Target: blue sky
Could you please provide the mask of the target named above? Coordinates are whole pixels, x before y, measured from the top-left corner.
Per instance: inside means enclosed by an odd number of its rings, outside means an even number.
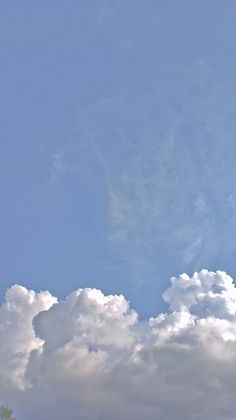
[[[186,271],[191,273],[204,267],[214,270],[223,269],[235,276],[236,190],[235,154],[236,150],[235,130],[236,86],[235,24],[236,6],[234,1],[144,1],[136,0],[66,1],[56,0],[35,2],[24,1],[1,2],[0,9],[1,89],[0,106],[0,194],[1,198],[0,241],[0,295],[15,282],[37,290],[48,289],[61,298],[78,287],[98,287],[106,293],[124,293],[143,317],[165,308],[159,295],[166,289],[170,276]]]

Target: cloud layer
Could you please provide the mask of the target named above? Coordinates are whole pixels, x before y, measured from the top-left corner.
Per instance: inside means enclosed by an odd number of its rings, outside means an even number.
[[[18,420],[40,420],[45,418],[103,420],[133,419],[137,420],[145,418],[152,420],[206,419],[235,420],[236,404],[234,395],[236,382],[236,290],[232,278],[222,271],[212,272],[203,270],[190,277],[186,274],[171,279],[171,285],[162,296],[169,305],[169,312],[146,320],[139,320],[137,313],[129,308],[129,304],[123,296],[104,296],[101,291],[94,289],[79,289],[60,302],[48,292],[37,293],[16,285],[7,290],[5,301],[0,308],[0,393],[15,409]]]

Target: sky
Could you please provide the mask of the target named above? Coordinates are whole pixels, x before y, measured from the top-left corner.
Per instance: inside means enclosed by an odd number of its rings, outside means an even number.
[[[203,0],[196,1],[182,0],[58,0],[14,1],[0,3],[0,195],[1,199],[0,240],[0,328],[12,338],[0,347],[0,354],[10,353],[7,362],[9,377],[2,373],[2,401],[8,401],[24,420],[35,418],[36,396],[48,384],[51,401],[59,395],[72,420],[77,418],[78,403],[70,390],[74,387],[82,390],[80,419],[94,420],[93,408],[89,413],[85,395],[94,373],[94,405],[102,419],[109,417],[112,403],[123,406],[122,383],[139,355],[141,381],[129,374],[136,385],[128,410],[130,420],[138,419],[138,411],[149,420],[157,419],[157,409],[161,419],[171,420],[189,385],[190,365],[184,365],[186,384],[172,403],[162,395],[155,406],[153,394],[145,395],[145,384],[173,395],[173,381],[179,381],[181,372],[170,373],[163,356],[167,345],[171,362],[183,363],[181,352],[189,346],[189,360],[193,359],[193,370],[205,369],[209,355],[203,360],[195,359],[197,349],[204,349],[214,328],[216,341],[211,346],[216,350],[209,373],[209,396],[214,389],[223,389],[219,420],[233,420],[234,402],[228,394],[228,388],[236,378],[236,372],[229,378],[221,377],[222,371],[230,373],[235,332],[235,290],[225,279],[226,273],[235,279],[236,223],[236,131],[235,112],[236,106],[235,1]],[[74,359],[78,347],[78,365],[89,364],[82,375],[86,383],[67,372],[60,388],[55,387],[57,365],[68,356]],[[192,385],[197,397],[184,408],[183,415],[195,419],[195,402],[199,399],[200,414],[206,419],[219,418],[213,412],[213,395],[208,406],[201,396],[202,377]],[[189,286],[191,306],[169,280],[173,277],[181,280],[183,272],[202,289],[201,304],[197,305],[195,285]],[[71,335],[66,342],[59,336],[51,346],[46,323],[53,329],[65,315],[69,311],[62,332],[71,328]],[[162,382],[158,383],[149,371],[159,357]],[[119,366],[124,375],[108,392],[114,373]],[[179,297],[179,307],[165,296],[170,287]],[[44,398],[44,416],[57,408]],[[104,325],[106,338],[101,343],[97,337],[99,326]],[[24,398],[34,401],[28,413],[23,412]],[[227,361],[217,359],[219,348],[229,354]],[[139,394],[143,395],[142,408],[136,409]],[[123,343],[117,343],[111,332],[115,330]],[[79,312],[70,316],[70,305],[77,307]],[[161,324],[170,334],[168,345]],[[106,379],[100,372],[101,366],[108,369]],[[156,349],[155,341],[160,334],[161,348]],[[91,328],[93,317],[103,320]],[[41,366],[46,374],[36,381]],[[84,320],[76,330],[78,316]],[[142,364],[146,359],[149,363],[146,371]],[[21,356],[15,349],[22,345]],[[53,358],[51,377],[50,383],[50,362]],[[221,332],[230,329],[227,337]],[[177,353],[177,345],[184,346]]]

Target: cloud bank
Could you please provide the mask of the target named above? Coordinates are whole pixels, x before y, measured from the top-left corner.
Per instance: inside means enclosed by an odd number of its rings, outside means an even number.
[[[171,279],[171,285],[162,296],[169,306],[169,312],[142,321],[123,296],[106,296],[98,289],[80,289],[70,294],[64,301],[59,301],[48,292],[36,293],[16,284],[6,291],[5,301],[0,308],[0,402],[9,403],[15,410],[17,420],[40,420],[45,418],[94,420],[143,419],[157,420],[201,419],[234,420],[236,411],[235,389],[236,383],[236,289],[232,278],[222,271],[212,272],[202,270],[191,277],[186,274]]]

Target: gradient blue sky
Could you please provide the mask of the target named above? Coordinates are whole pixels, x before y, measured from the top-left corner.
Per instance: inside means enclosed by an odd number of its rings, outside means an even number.
[[[235,277],[236,225],[236,170],[235,165],[236,143],[236,55],[235,50],[236,28],[236,3],[232,0],[177,1],[135,0],[68,1],[56,0],[35,2],[23,0],[0,2],[1,95],[0,100],[0,195],[1,199],[0,240],[0,296],[14,282],[37,290],[48,289],[61,298],[78,287],[97,287],[108,293],[124,293],[143,317],[165,309],[159,294],[167,288],[170,276],[203,268],[225,270]]]

